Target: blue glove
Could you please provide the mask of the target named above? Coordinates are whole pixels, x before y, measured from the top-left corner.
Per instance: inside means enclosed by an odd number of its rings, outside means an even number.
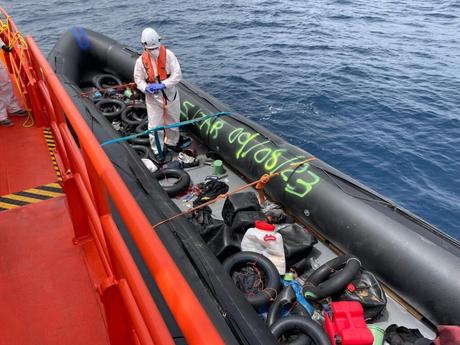
[[[145,92],[152,94],[158,93],[161,90],[165,88],[165,85],[162,83],[151,83],[153,84],[148,84],[145,89]]]

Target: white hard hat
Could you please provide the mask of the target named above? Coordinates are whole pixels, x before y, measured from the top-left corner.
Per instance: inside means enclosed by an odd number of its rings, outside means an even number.
[[[160,45],[160,38],[156,31],[151,28],[147,28],[143,30],[141,37],[141,42],[143,46],[147,49],[151,49],[158,48]]]

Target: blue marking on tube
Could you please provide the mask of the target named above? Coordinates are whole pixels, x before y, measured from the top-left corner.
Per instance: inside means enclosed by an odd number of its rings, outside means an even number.
[[[85,28],[79,28],[79,29],[81,33],[81,35],[83,38],[85,49],[83,50],[86,50],[90,48],[90,42],[87,35],[85,30],[83,29]]]
[[[84,29],[82,28],[74,27],[69,30],[73,35],[79,47],[82,51],[87,51],[90,47],[90,43],[87,35]]]

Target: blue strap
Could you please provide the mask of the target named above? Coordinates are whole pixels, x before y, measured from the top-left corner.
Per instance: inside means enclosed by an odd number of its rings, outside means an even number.
[[[139,133],[127,136],[109,140],[102,143],[101,146],[105,146],[111,144],[124,141],[141,136],[162,130],[173,128],[181,127],[187,125],[192,124],[212,118],[216,117],[233,115],[231,112],[218,112],[218,113],[206,115],[197,119],[193,119],[164,126],[158,126],[154,128],[146,130],[146,131]]]
[[[292,286],[292,287],[295,292],[297,299],[297,300],[307,311],[310,315],[310,316],[313,315],[314,311],[314,307],[306,300],[302,294],[302,286],[296,281],[290,281],[282,280],[283,285],[286,286]]]
[[[158,152],[158,156],[160,160],[162,160],[164,159],[164,155],[159,138],[158,131],[155,131],[154,134],[154,138],[156,147]]]

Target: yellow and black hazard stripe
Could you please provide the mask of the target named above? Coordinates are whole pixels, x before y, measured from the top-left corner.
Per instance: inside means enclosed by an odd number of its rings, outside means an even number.
[[[45,128],[44,131],[43,129],[44,133],[45,140],[47,144],[51,159],[53,166],[53,167],[58,178],[58,181],[61,182],[62,180],[62,176],[57,163],[55,153],[56,146],[54,138],[52,132],[50,128]]]
[[[64,194],[61,187],[58,183],[51,183],[49,184],[25,190],[11,194],[0,196],[0,211],[3,211],[12,209],[27,205],[36,203],[53,198],[63,196]]]

